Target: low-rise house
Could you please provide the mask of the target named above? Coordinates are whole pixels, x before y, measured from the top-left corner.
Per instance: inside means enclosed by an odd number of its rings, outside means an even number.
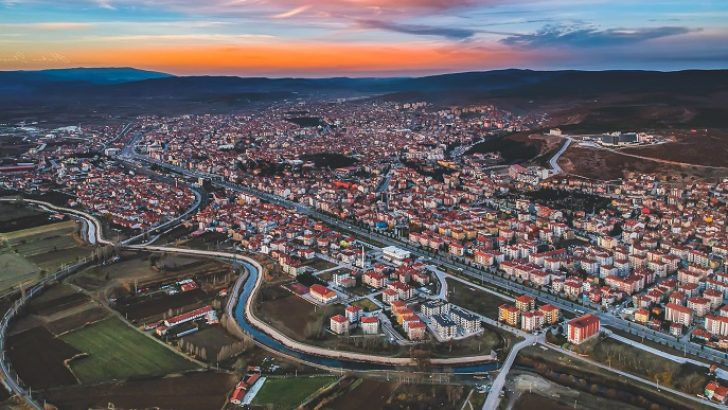
[[[318,284],[314,284],[309,288],[309,292],[311,296],[315,301],[326,304],[336,301],[338,297],[336,292],[322,285]]]

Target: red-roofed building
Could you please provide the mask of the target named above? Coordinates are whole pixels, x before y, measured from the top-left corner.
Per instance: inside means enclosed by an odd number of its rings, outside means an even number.
[[[314,284],[309,288],[309,292],[312,298],[318,302],[327,304],[334,302],[337,298],[336,292],[322,285],[318,284]]]
[[[371,316],[364,316],[366,317],[361,317],[360,322],[361,327],[364,334],[372,335],[379,333],[379,321],[377,317]]]
[[[532,311],[535,307],[535,298],[528,295],[522,295],[516,298],[515,303],[516,308],[522,312]]]
[[[330,327],[333,333],[340,335],[343,334],[348,333],[349,327],[349,322],[347,318],[341,314],[337,314],[330,318]]]
[[[559,308],[549,304],[545,304],[547,305],[542,305],[539,309],[544,315],[544,322],[550,325],[558,322],[559,318],[560,312]]]
[[[665,320],[673,322],[680,323],[686,326],[691,326],[693,316],[693,312],[690,308],[672,303],[667,303],[665,307]]]
[[[598,317],[592,314],[586,314],[568,322],[567,326],[568,330],[568,340],[570,343],[579,344],[589,339],[598,335],[600,331],[600,321]]]

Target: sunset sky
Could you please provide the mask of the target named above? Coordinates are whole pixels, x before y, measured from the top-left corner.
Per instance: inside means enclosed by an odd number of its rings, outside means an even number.
[[[0,70],[82,67],[130,66],[185,75],[198,74],[226,74],[246,76],[371,76],[412,75],[506,68],[559,69],[643,69],[728,68],[728,1],[724,0],[509,0],[155,0],[0,0]]]

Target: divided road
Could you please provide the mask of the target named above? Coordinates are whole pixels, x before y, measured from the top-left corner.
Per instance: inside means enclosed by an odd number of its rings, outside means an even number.
[[[596,305],[576,303],[546,291],[521,284],[475,267],[443,253],[435,253],[415,246],[411,243],[402,239],[368,230],[358,226],[355,222],[342,220],[323,213],[302,204],[265,192],[252,188],[235,184],[224,180],[220,176],[196,172],[136,154],[135,160],[146,162],[189,177],[211,178],[212,185],[256,196],[266,201],[290,208],[342,230],[352,232],[362,238],[380,242],[386,245],[399,247],[425,259],[430,263],[435,263],[476,280],[517,293],[526,294],[564,310],[578,314],[589,312],[599,316],[604,325],[645,338],[705,359],[720,364],[728,362],[728,353],[717,351],[689,341],[679,341],[669,334],[653,330],[617,317],[610,313],[602,312]]]

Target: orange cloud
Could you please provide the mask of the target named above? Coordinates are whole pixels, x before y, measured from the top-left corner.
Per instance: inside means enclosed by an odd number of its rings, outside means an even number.
[[[505,48],[490,49],[477,47],[449,46],[434,44],[394,44],[390,45],[368,44],[353,45],[308,43],[304,44],[275,43],[271,44],[254,44],[239,46],[201,46],[182,48],[157,46],[107,49],[72,49],[61,51],[74,66],[129,66],[166,71],[179,74],[215,73],[219,74],[280,76],[285,75],[369,75],[399,73],[417,73],[483,69],[521,65],[532,58],[532,54],[521,54]]]

